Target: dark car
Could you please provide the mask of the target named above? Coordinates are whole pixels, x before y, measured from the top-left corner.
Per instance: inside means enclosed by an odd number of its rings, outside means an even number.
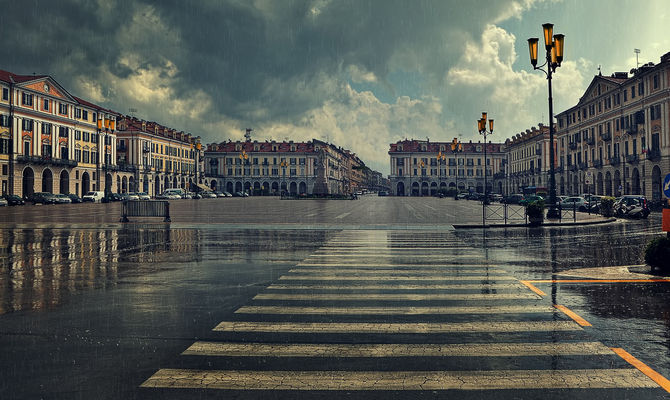
[[[123,200],[123,195],[119,193],[109,193],[108,200],[109,201],[119,201]]]
[[[383,196],[387,196],[387,192],[385,191],[379,191],[378,194],[378,196],[383,197]]]
[[[55,196],[51,193],[45,192],[36,192],[34,193],[28,197],[28,201],[33,203],[34,204],[55,204],[56,200]]]
[[[519,204],[524,198],[525,197],[521,194],[513,194],[508,196],[504,199],[504,203],[509,204]]]
[[[25,204],[24,200],[20,197],[16,195],[4,195],[6,196],[2,196],[7,200],[9,206],[23,205]]]
[[[78,195],[74,194],[67,194],[67,195],[71,200],[72,203],[82,203],[82,200]]]

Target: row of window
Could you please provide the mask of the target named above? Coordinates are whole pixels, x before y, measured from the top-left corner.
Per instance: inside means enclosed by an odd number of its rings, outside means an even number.
[[[253,157],[250,159],[243,160],[239,157],[233,158],[225,158],[226,165],[239,165],[243,164],[250,165],[248,164],[255,165],[270,165],[268,158],[263,158],[262,162],[258,157]],[[289,158],[288,163],[286,158],[281,158],[273,157],[272,160],[272,165],[279,165],[283,163],[287,162],[288,165],[299,165],[303,166],[306,165],[306,158]]]
[[[276,176],[285,175],[287,171],[283,170],[281,174],[279,168],[270,168],[272,169],[264,168],[227,168],[227,176],[235,176],[233,175],[242,176]],[[288,171],[288,176],[297,176],[298,170],[294,168],[290,168]],[[300,168],[300,175],[304,176],[305,172],[304,168]]]
[[[34,107],[34,95],[30,93],[22,92],[21,97],[21,105],[28,107]],[[89,114],[88,110],[82,109],[74,106],[74,118],[89,121]],[[58,115],[68,116],[69,104],[58,102]],[[47,99],[42,99],[42,110],[48,112],[50,109],[51,100]],[[2,100],[9,101],[9,88],[3,88],[2,93]],[[93,112],[92,115],[92,122],[97,122],[97,113]]]
[[[420,169],[413,169],[413,176],[456,176],[457,170],[456,168],[452,169],[427,169],[424,168]],[[483,177],[483,169],[458,169],[458,176],[471,176]],[[401,177],[405,175],[402,168],[397,169],[397,176]],[[487,176],[492,176],[492,169],[487,169]]]

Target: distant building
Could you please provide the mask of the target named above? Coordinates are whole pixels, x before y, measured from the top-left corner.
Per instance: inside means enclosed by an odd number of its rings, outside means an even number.
[[[435,195],[439,190],[458,187],[460,191],[484,192],[484,167],[486,169],[488,193],[503,193],[505,156],[504,145],[497,143],[487,143],[486,162],[484,158],[484,143],[463,143],[463,151],[459,153],[452,153],[450,142],[435,142],[416,140],[406,140],[391,144],[389,150],[391,173],[389,177],[390,181],[390,189],[393,194],[399,196],[422,196]],[[443,155],[444,159],[438,159],[438,155]]]
[[[0,69],[0,177],[2,194],[15,194],[26,198],[35,192],[74,193],[80,196],[91,190],[102,191],[104,187],[114,188],[115,172],[106,173],[104,166],[115,167],[115,124],[118,113],[104,108],[72,95],[49,75],[19,75]]]
[[[203,169],[200,137],[194,137],[190,134],[167,127],[154,122],[141,120],[133,117],[125,116],[119,118],[116,149],[118,173],[117,178],[117,186],[120,192],[145,192],[155,197],[170,188],[180,188],[193,191],[201,184],[204,189]]]
[[[249,139],[245,141],[234,141],[208,144],[204,153],[205,161],[205,184],[212,189],[231,192],[245,191],[257,195],[277,195],[283,192],[291,194],[313,194],[316,187],[324,186],[322,190],[330,194],[350,194],[353,188],[362,185],[362,162],[355,154],[329,143],[315,139],[305,142],[281,141],[253,141]]]
[[[506,194],[517,193],[521,193],[526,188],[533,187],[547,192],[549,185],[550,162],[549,127],[540,124],[538,128],[534,127],[516,135],[510,139],[505,140],[505,150],[507,155],[508,177]],[[557,166],[556,158],[554,165]],[[553,142],[556,143],[556,137]]]
[[[557,158],[560,172],[557,176],[557,193],[562,194],[596,193],[600,195],[619,196],[625,194],[642,194],[653,200],[661,200],[663,176],[670,172],[670,141],[668,137],[670,118],[670,52],[661,57],[660,64],[648,63],[629,73],[617,72],[609,76],[596,75],[576,105],[556,115],[558,146]],[[589,175],[592,181],[587,184]]]

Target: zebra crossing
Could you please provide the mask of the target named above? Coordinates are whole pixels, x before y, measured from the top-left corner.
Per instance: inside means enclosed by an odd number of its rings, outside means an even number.
[[[664,393],[655,382],[602,343],[593,340],[583,326],[573,320],[566,309],[555,306],[523,284],[502,267],[489,265],[482,251],[464,245],[449,232],[356,231],[341,231],[307,258],[297,265],[212,329],[213,340],[197,340],[179,356],[186,361],[158,370],[141,385],[144,390],[181,390],[180,394],[213,390],[235,391],[238,396],[254,398],[260,392],[275,399],[316,390],[322,397],[337,396],[339,391],[367,394],[378,392],[403,399],[407,391],[444,391],[448,393],[475,393],[478,398],[526,398],[540,390],[545,398],[584,398],[600,395],[660,397]]]

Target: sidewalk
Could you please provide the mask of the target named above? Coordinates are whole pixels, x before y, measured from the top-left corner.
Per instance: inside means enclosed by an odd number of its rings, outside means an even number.
[[[534,226],[537,228],[545,227],[568,226],[580,226],[609,223],[617,220],[613,217],[604,217],[600,215],[577,212],[576,214],[576,218],[564,218],[561,220],[551,220],[545,219],[541,226]],[[454,229],[500,228],[521,227],[532,227],[527,223],[521,223],[516,220],[512,222],[504,223],[493,223],[484,225],[480,224],[453,224]]]

